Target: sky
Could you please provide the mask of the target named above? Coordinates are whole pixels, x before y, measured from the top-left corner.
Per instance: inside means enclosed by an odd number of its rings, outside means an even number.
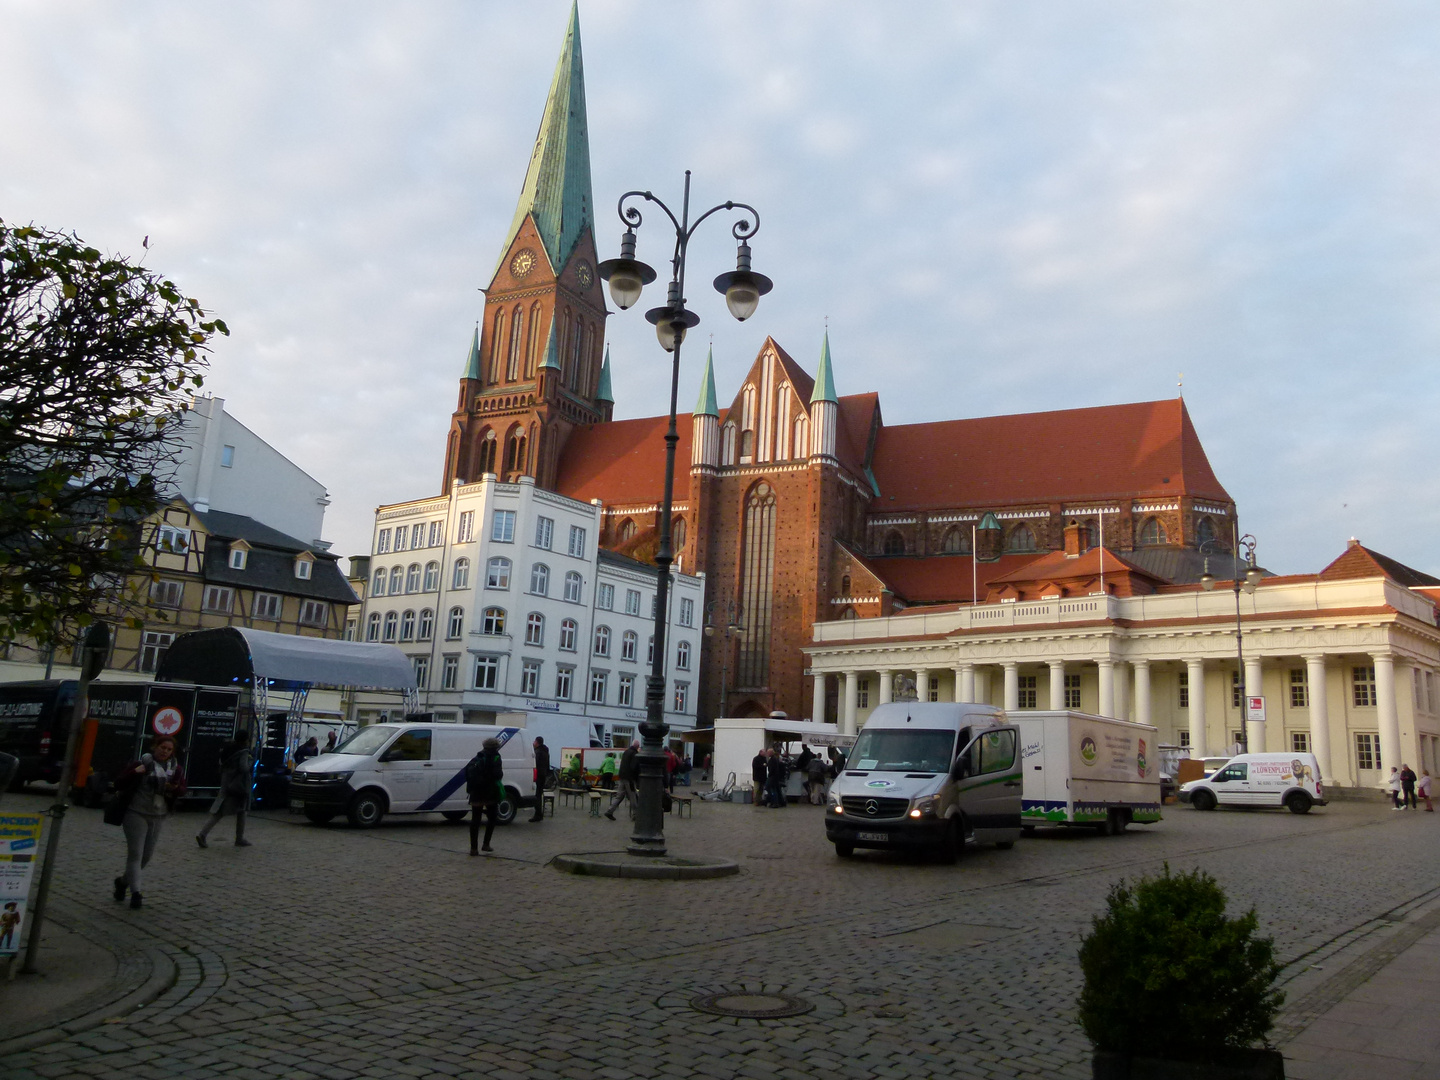
[[[887,424],[1152,400],[1182,393],[1210,459],[1267,567],[1287,574],[1320,570],[1351,538],[1439,576],[1440,450],[1430,428],[1440,390],[1440,23],[1428,2],[954,2],[861,3],[854,0],[580,0],[598,245],[603,259],[618,251],[617,196],[636,187],[678,203],[685,168],[693,170],[695,205],[744,200],[761,212],[754,266],[776,282],[754,318],[739,325],[704,281],[733,267],[733,241],[719,220],[702,227],[690,251],[691,306],[703,319],[686,344],[680,408],[692,405],[712,334],[720,399],[728,402],[768,334],[813,374],[827,322],[840,394],[879,390]],[[0,102],[0,218],[68,231],[164,274],[228,323],[207,385],[231,413],[329,488],[325,536],[342,556],[367,550],[375,506],[439,492],[446,435],[468,344],[515,207],[568,18],[570,0],[430,0],[426,3],[0,0],[6,74]],[[650,327],[636,309],[608,319],[617,419],[666,409],[669,368]],[[641,230],[639,257],[659,266],[668,255],[657,228]]]

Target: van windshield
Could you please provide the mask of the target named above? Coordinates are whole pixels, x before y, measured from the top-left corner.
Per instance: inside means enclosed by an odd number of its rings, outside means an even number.
[[[953,756],[955,732],[946,730],[908,729],[865,729],[860,733],[846,767],[853,770],[942,773],[948,770]]]
[[[370,756],[382,748],[395,733],[396,728],[388,726],[370,726],[361,728],[335,748],[332,753],[362,756]]]

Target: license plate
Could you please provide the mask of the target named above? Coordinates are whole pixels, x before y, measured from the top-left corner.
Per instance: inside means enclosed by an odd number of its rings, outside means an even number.
[[[890,838],[890,834],[882,832],[868,832],[862,831],[856,833],[856,839],[860,841],[879,842],[888,842]]]
[[[290,808],[294,810],[302,810],[305,808],[305,804],[303,800],[292,799],[289,803]]]

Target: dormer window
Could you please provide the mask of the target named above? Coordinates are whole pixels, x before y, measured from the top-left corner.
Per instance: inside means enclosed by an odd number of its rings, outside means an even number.
[[[232,547],[229,554],[229,568],[236,570],[243,570],[246,568],[248,553],[247,549],[240,547]]]
[[[302,554],[296,558],[294,565],[294,573],[296,578],[302,580],[309,580],[311,577],[312,566],[314,561],[313,557],[308,552]]]

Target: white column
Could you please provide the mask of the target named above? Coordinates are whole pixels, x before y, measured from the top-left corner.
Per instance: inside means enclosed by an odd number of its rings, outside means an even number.
[[[1008,711],[1019,711],[1018,662],[1011,661],[1003,663],[1004,677],[1004,708]]]
[[[922,668],[916,668],[915,675],[917,700],[921,702],[927,702],[930,700],[929,693],[929,670]]]
[[[889,670],[881,670],[876,672],[879,682],[878,702],[882,704],[891,702],[893,698],[893,672]]]
[[[1064,699],[1064,688],[1065,666],[1064,661],[1052,660],[1048,662],[1049,668],[1049,708],[1053,711],[1063,710],[1065,706]]]
[[[1115,661],[1114,674],[1113,678],[1114,684],[1115,708],[1114,716],[1119,719],[1129,720],[1130,716],[1129,671],[1127,662],[1121,661]]]
[[[1193,659],[1187,661],[1187,669],[1189,712],[1190,752],[1192,758],[1202,758],[1207,756],[1205,684],[1204,660]]]
[[[976,700],[975,693],[975,677],[974,664],[966,663],[956,667],[956,702],[972,703]]]
[[[815,674],[814,679],[812,714],[812,720],[817,723],[825,721],[826,711],[826,682],[827,676],[823,674]]]
[[[1263,696],[1263,674],[1261,658],[1257,657],[1245,658],[1244,693],[1246,697],[1255,696]],[[1263,752],[1268,751],[1266,725],[1249,718],[1246,725],[1247,749],[1251,752]]]
[[[1098,712],[1100,716],[1115,717],[1114,670],[1114,662],[1108,658],[1097,661],[1099,681],[1099,701]]]
[[[1332,783],[1328,710],[1326,694],[1327,685],[1325,655],[1321,654],[1307,654],[1305,658],[1307,670],[1307,693],[1311,749],[1317,760],[1320,771],[1320,778],[1326,783]]]
[[[973,699],[975,702],[989,704],[991,700],[990,687],[990,667],[976,668],[974,673],[975,685],[975,695]]]
[[[1134,722],[1147,725],[1151,723],[1151,695],[1149,662],[1145,658],[1133,661],[1134,671]]]
[[[1394,659],[1392,654],[1372,654],[1376,679],[1376,698],[1382,761],[1381,777],[1388,777],[1390,768],[1402,765],[1402,753],[1397,703],[1395,692]]]
[[[852,670],[845,672],[845,691],[844,706],[842,712],[841,733],[852,735],[856,733],[859,675],[857,671]]]

